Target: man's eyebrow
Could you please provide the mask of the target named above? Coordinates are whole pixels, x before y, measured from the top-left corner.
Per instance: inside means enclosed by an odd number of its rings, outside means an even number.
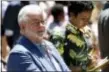
[[[31,19],[32,21],[37,22],[44,22],[46,20],[36,19]]]
[[[35,18],[31,18],[31,20],[36,21],[41,21],[41,19],[35,19],[37,18],[33,19]]]

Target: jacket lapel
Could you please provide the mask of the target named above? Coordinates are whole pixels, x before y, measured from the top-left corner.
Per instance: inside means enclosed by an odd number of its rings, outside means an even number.
[[[45,58],[45,57],[40,51],[37,47],[36,45],[35,45],[26,38],[26,37],[23,36],[19,39],[18,44],[24,45],[23,46],[29,50],[28,54],[29,52],[29,54],[32,58],[35,63],[41,70],[42,71],[53,71],[53,69],[49,64]]]

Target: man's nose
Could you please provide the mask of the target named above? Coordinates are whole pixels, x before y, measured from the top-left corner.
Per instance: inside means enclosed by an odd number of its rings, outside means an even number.
[[[44,26],[44,23],[40,23],[40,26]]]
[[[40,30],[41,30],[45,29],[45,25],[42,23],[41,22],[39,26]]]

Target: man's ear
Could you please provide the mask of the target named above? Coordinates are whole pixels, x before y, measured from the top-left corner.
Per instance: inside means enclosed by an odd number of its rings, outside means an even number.
[[[19,24],[20,28],[20,33],[23,34],[24,34],[25,30],[25,24]]]
[[[20,28],[20,30],[24,30],[25,28],[25,24],[19,24]]]

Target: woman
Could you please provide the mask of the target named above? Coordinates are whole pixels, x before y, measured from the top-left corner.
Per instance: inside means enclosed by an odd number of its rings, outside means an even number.
[[[64,51],[63,56],[66,63],[72,70],[72,72],[81,72],[81,71],[85,72],[87,71],[86,69],[89,62],[88,54],[89,48],[88,48],[82,32],[81,33],[80,28],[82,28],[88,24],[93,8],[92,2],[88,1],[72,1],[68,8],[69,16],[69,25],[68,23],[66,27],[65,38]]]

